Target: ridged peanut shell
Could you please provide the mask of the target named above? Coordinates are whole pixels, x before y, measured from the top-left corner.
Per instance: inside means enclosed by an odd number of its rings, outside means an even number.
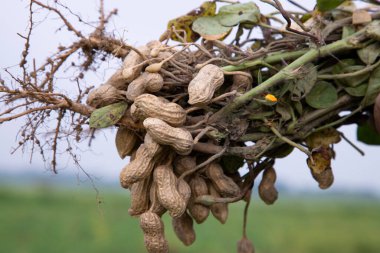
[[[129,100],[133,101],[139,96],[145,93],[146,92],[156,92],[160,90],[163,86],[164,81],[161,75],[157,73],[150,73],[144,72],[129,84],[127,89],[126,96]]]
[[[271,167],[267,169],[263,172],[263,174],[262,179],[259,185],[259,195],[262,200],[268,205],[272,204],[277,200],[278,196],[278,192],[275,187],[276,175],[275,169]]]
[[[174,218],[181,216],[185,212],[186,208],[186,203],[177,188],[177,179],[173,171],[171,166],[167,165],[161,165],[156,167],[154,171],[154,181],[156,184],[157,188],[156,190],[158,199],[162,206],[168,210],[170,216]]]
[[[164,236],[164,225],[160,217],[156,214],[152,212],[148,211],[140,215],[140,226],[143,231],[144,235],[144,242],[147,249],[149,253],[168,253],[169,251],[168,243]]]
[[[228,204],[226,203],[214,203],[216,204],[212,204],[210,207],[211,212],[216,219],[222,224],[226,224],[225,223],[228,217]],[[220,195],[213,186],[211,183],[209,186],[209,191],[210,195],[214,197],[218,198],[222,197]]]
[[[208,64],[203,67],[200,70],[197,74],[192,80],[189,84],[188,88],[189,98],[188,103],[192,105],[195,104],[205,104],[209,103],[212,99],[215,91],[223,84],[224,80],[224,75],[222,70],[217,66],[212,64]]]
[[[162,120],[155,118],[148,118],[144,120],[143,124],[147,131],[153,139],[155,141],[160,144],[164,145],[168,145],[172,147],[178,154],[183,155],[187,155],[192,152],[193,144],[193,139],[191,133],[185,129],[172,127]]]
[[[188,205],[188,209],[191,215],[198,224],[202,223],[206,220],[209,215],[210,209],[207,207],[200,204],[194,203],[194,199],[195,199],[200,196],[209,194],[208,189],[208,187],[206,181],[198,175],[196,175],[190,180],[189,184],[191,189],[192,194]]]
[[[233,179],[225,175],[221,166],[221,165],[216,162],[212,162],[207,166],[206,170],[206,174],[207,176],[210,180],[215,188],[219,193],[221,195],[224,197],[235,197],[239,195],[240,193],[240,189],[238,185],[233,181]]]
[[[162,120],[172,126],[180,126],[184,124],[186,120],[186,111],[179,105],[175,103],[171,103],[164,99],[151,94],[143,94],[134,99],[133,110],[131,108],[131,113],[134,118],[141,120],[151,117],[152,118],[157,118]]]
[[[141,180],[135,183],[131,186],[131,198],[130,196],[131,202],[131,206],[128,211],[128,213],[132,216],[140,215],[141,214],[145,212],[149,209],[149,194],[150,194],[149,190],[151,182],[151,179],[148,177],[143,180]]]

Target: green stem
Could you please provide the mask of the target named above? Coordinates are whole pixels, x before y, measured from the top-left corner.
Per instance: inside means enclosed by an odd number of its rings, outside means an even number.
[[[246,69],[261,65],[267,66],[267,64],[270,64],[282,61],[283,60],[289,60],[297,58],[305,54],[305,53],[309,51],[304,49],[302,50],[291,52],[283,52],[270,54],[267,56],[259,59],[248,61],[238,65],[230,65],[223,67],[222,68],[223,71],[227,71],[228,72],[233,71],[237,71]]]
[[[285,79],[297,75],[297,70],[304,65],[317,59],[320,57],[331,55],[341,51],[348,50],[360,47],[359,44],[360,40],[362,37],[365,30],[364,28],[358,32],[348,37],[327,45],[323,46],[318,49],[312,48],[290,64],[285,67],[280,71],[259,85],[253,88],[241,96],[236,98],[229,104],[216,113],[211,117],[209,122],[213,123],[222,119],[229,114],[231,114],[245,104],[252,100],[253,97],[261,94],[278,84]],[[258,63],[248,62],[243,65],[247,68],[257,65]],[[227,66],[223,68],[229,68],[230,72],[231,71],[236,69],[233,69],[242,65],[236,66]],[[278,55],[276,56],[279,58],[282,56]],[[293,53],[299,53],[298,51]],[[256,61],[262,61],[261,59]]]

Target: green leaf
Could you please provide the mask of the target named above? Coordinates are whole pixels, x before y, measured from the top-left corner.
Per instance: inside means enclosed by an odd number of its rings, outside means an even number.
[[[357,131],[357,140],[369,145],[380,145],[380,134],[377,133],[373,126],[370,125],[369,121],[365,122],[367,123],[358,126]]]
[[[338,98],[336,89],[331,83],[323,81],[318,81],[308,95],[306,96],[306,100],[307,104],[314,108],[319,109],[326,108],[334,104]]]
[[[92,113],[90,117],[90,127],[93,128],[103,128],[111,126],[118,122],[123,116],[128,107],[128,104],[124,102],[121,102],[113,104],[94,110]]]
[[[368,65],[370,65],[374,63],[380,54],[380,43],[376,42],[376,43],[371,44],[364,48],[357,50],[357,53],[362,62],[363,62]]]
[[[293,81],[293,86],[291,94],[291,99],[294,101],[298,101],[305,97],[311,90],[315,84],[317,80],[317,71],[316,66],[310,63],[309,63],[305,65],[299,70],[299,75],[296,77],[298,78]]]
[[[282,102],[278,102],[276,106],[276,112],[280,114],[283,121],[287,121],[291,119],[292,117],[292,109],[289,104]]]
[[[365,31],[367,36],[378,41],[380,41],[380,21],[378,20],[376,20],[372,22],[367,26],[366,31]]]
[[[377,67],[371,74],[370,79],[369,77],[369,82],[367,90],[365,96],[362,101],[361,104],[362,107],[366,107],[373,104],[374,103],[377,96],[380,92],[380,67]]]
[[[317,7],[319,11],[324,12],[331,10],[337,7],[345,1],[346,0],[317,0]]]
[[[195,20],[192,26],[193,31],[194,31],[201,35],[204,39],[209,40],[216,40],[221,39],[228,35],[232,28],[223,26],[219,23],[219,16],[215,16],[211,17],[201,17]]]
[[[361,97],[365,96],[367,90],[368,84],[369,83],[364,83],[355,87],[346,87],[344,88],[347,93],[352,96],[357,97]]]
[[[260,13],[259,9],[256,4],[252,2],[247,2],[249,3],[239,4],[233,4],[224,6],[220,8],[218,15],[220,24],[224,26],[228,26],[231,27],[243,22],[258,23],[260,19]]]
[[[367,66],[363,65],[358,65],[357,61],[354,59],[346,59],[342,60],[333,67],[333,71],[331,71],[335,74],[342,74],[355,72],[363,69]],[[347,78],[335,79],[336,83],[340,84],[343,86],[347,86],[354,87],[366,82],[370,75],[370,73],[366,72],[368,73],[365,73]]]
[[[356,32],[355,28],[351,25],[347,25],[343,27],[342,35],[342,39],[346,38],[350,36]]]

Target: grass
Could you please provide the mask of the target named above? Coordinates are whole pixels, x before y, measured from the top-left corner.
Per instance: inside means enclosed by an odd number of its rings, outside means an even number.
[[[0,192],[0,252],[14,253],[51,252],[59,253],[63,252],[78,253],[83,252],[102,253],[109,252],[113,253],[144,252],[142,233],[139,229],[138,219],[129,217],[127,210],[129,206],[128,195],[123,192],[102,191],[102,204],[98,205],[94,193],[81,190],[60,190],[49,188],[11,188],[1,187]],[[361,253],[380,252],[380,203],[373,200],[347,199],[332,198],[326,199],[311,197],[307,199],[283,198],[280,198],[274,206],[266,206],[260,201],[254,200],[249,212],[248,234],[254,243],[257,253],[340,253]],[[211,215],[203,225],[196,225],[197,241],[190,247],[185,247],[173,234],[168,216],[164,216],[166,234],[172,252],[198,252],[219,253],[236,251],[236,242],[241,238],[243,204],[230,205],[229,221],[224,225],[219,224]]]

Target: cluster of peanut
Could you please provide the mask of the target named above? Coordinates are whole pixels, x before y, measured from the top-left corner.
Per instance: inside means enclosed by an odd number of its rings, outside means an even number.
[[[104,84],[89,94],[87,103],[96,108],[122,101],[129,104],[125,117],[134,122],[135,128],[119,126],[116,136],[116,145],[121,159],[131,155],[130,162],[120,172],[120,182],[123,188],[129,189],[131,193],[131,204],[129,215],[140,217],[140,225],[144,233],[146,249],[150,252],[168,252],[168,244],[165,238],[161,217],[166,211],[172,217],[173,229],[180,240],[187,246],[195,241],[195,232],[193,228],[193,219],[198,223],[204,222],[210,213],[223,224],[228,216],[228,203],[216,203],[209,205],[203,205],[195,201],[199,196],[211,196],[215,198],[230,198],[242,196],[242,180],[238,172],[232,175],[226,175],[218,160],[213,161],[202,167],[197,166],[211,156],[193,150],[196,137],[205,126],[189,120],[189,113],[196,116],[203,107],[213,103],[217,89],[224,83],[224,73],[218,66],[211,64],[196,68],[197,59],[191,62],[184,49],[176,51],[157,41],[153,41],[135,51],[131,51],[124,60],[123,67],[119,70]],[[230,88],[236,90],[240,88],[236,84]],[[178,76],[184,84],[179,85]],[[177,85],[170,85],[177,80]]]

